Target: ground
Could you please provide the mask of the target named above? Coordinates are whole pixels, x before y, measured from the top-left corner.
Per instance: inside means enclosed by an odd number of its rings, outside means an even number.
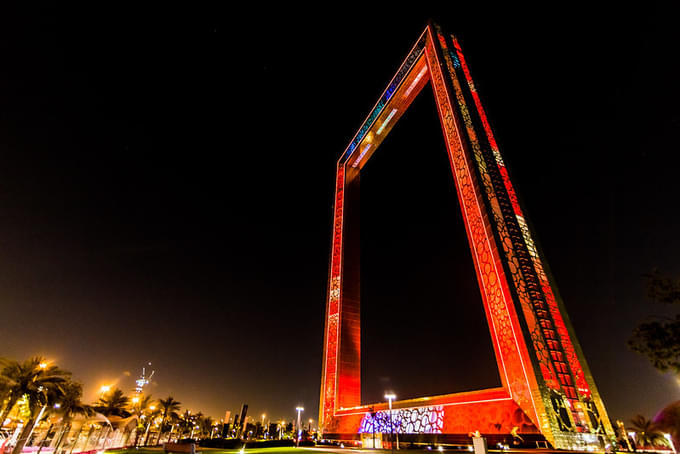
[[[330,447],[276,447],[274,448],[253,448],[244,450],[244,454],[353,454],[361,454],[365,453],[376,454],[393,454],[390,450]],[[105,453],[110,454],[163,454],[163,448],[148,448],[117,450],[110,450]],[[555,454],[557,451],[545,449],[519,450],[514,450],[504,451],[489,449],[489,452],[493,452],[497,453],[504,452],[515,454],[521,453],[546,454]],[[241,450],[235,449],[218,449],[199,447],[197,451],[204,454],[239,454]],[[442,451],[450,454],[459,453],[467,453],[467,451],[456,449],[446,449]],[[428,452],[423,448],[415,450],[401,450],[406,452],[423,451]],[[431,453],[439,453],[440,451],[432,449]],[[584,454],[594,454],[592,453],[581,453]]]
[[[251,448],[244,451],[245,454],[309,454],[323,452],[329,453],[337,451],[344,451],[357,452],[362,450],[335,448],[310,448],[302,447],[298,448],[292,447],[276,447],[272,448]],[[162,454],[164,449],[160,448],[143,448],[135,449],[113,450],[106,451],[107,454]],[[199,447],[196,451],[206,454],[240,454],[240,449],[220,449]],[[390,453],[389,449],[385,451],[379,450],[369,450],[373,453],[379,454],[384,453]]]
[[[292,447],[275,447],[273,448],[250,448],[245,450],[243,454],[309,454],[332,453],[342,453],[353,454],[370,452],[372,454],[390,454],[391,450],[366,449],[366,450],[350,448],[328,447],[302,447],[298,448]],[[163,454],[163,449],[159,447],[157,448],[147,448],[114,450],[108,450],[105,454]],[[240,449],[220,449],[199,447],[196,452],[207,454],[240,454]]]

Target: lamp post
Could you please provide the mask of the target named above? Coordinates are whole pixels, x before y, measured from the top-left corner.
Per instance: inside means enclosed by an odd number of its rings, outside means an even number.
[[[299,444],[301,436],[302,431],[301,426],[301,412],[305,410],[302,406],[298,406],[297,408],[296,406],[297,414],[297,436],[296,447],[299,447]]]
[[[674,454],[677,454],[677,452],[673,442],[671,434],[665,433],[663,435],[667,440]]]
[[[262,416],[262,435],[263,439],[266,439],[266,435],[265,437],[266,431],[265,422],[266,414],[264,413],[260,416]]]
[[[29,432],[28,437],[27,435],[26,440],[29,440],[36,426],[39,424],[42,417],[46,409],[47,405],[48,404],[44,404],[37,417],[35,421],[33,426]]]
[[[148,407],[151,411],[148,416],[149,417],[149,421],[148,421],[144,436],[144,440],[143,443],[145,447],[148,440],[148,438],[150,427],[154,418],[153,417],[153,413],[156,407],[152,405]]]
[[[637,445],[636,436],[636,432],[632,431],[627,432],[628,436],[626,439],[627,445],[628,446],[630,451],[634,451],[636,449]],[[632,440],[632,445],[631,442],[631,438]]]
[[[394,393],[390,392],[386,393],[384,397],[388,399],[389,407],[389,413],[391,433],[391,444],[390,442],[392,453],[394,450],[393,442],[394,440],[394,427],[392,411],[392,402],[395,398],[396,400],[396,395]],[[398,438],[397,439],[397,446],[398,444]],[[397,436],[398,437],[398,433]]]

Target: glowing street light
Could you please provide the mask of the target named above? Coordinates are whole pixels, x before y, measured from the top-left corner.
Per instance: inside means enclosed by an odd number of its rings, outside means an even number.
[[[39,368],[44,370],[45,368],[46,370],[47,364],[48,363],[43,362],[42,361],[39,365]]]
[[[297,438],[296,447],[299,447],[299,444],[301,436],[302,431],[301,426],[301,412],[305,409],[301,406],[297,406],[299,407],[296,407],[297,413],[297,424],[298,434]]]
[[[107,385],[104,385],[100,387],[100,398],[102,398],[111,390],[111,386]]]
[[[140,400],[139,397],[133,397],[131,400],[132,403],[135,404],[139,403]]]
[[[389,400],[388,401],[389,405],[390,423],[392,438],[392,442],[394,438],[394,426],[392,410],[392,401],[396,399],[396,395],[392,392],[387,392],[384,397]],[[398,446],[398,432],[397,435],[397,449],[399,449]],[[391,448],[393,452],[394,448],[394,447],[391,442]]]

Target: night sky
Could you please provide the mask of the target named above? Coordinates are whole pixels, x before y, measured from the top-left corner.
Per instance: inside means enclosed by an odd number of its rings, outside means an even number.
[[[638,322],[663,310],[645,300],[643,274],[654,268],[680,275],[678,159],[680,148],[679,30],[676,11],[605,9],[463,9],[450,2],[448,9],[391,13],[363,8],[269,9],[262,5],[238,12],[228,7],[58,6],[0,12],[0,356],[22,359],[38,353],[55,360],[86,385],[86,399],[94,400],[100,385],[114,383],[129,392],[141,367],[151,360],[157,375],[150,391],[156,399],[171,394],[188,408],[218,417],[247,401],[253,415],[292,419],[297,403],[306,406],[305,418],[317,419],[335,163],[431,17],[458,36],[505,158],[544,251],[611,417],[627,420],[639,412],[649,417],[666,404],[680,398],[680,387],[673,377],[656,372],[646,359],[629,351],[625,343]],[[388,387],[401,398],[497,386],[499,380],[431,90],[428,84],[361,174],[363,400],[376,401]]]

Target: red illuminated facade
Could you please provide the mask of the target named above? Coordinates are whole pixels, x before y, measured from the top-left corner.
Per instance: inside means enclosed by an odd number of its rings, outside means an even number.
[[[422,34],[338,162],[335,192],[335,208],[325,331],[319,422],[325,438],[353,439],[383,423],[387,403],[361,403],[359,259],[358,188],[362,168],[428,81],[433,90],[498,366],[502,387],[393,402],[395,431],[422,440],[454,440],[477,430],[488,436],[518,433],[543,438],[557,449],[600,449],[614,436],[607,414],[554,283],[522,210],[457,40],[431,23]]]

